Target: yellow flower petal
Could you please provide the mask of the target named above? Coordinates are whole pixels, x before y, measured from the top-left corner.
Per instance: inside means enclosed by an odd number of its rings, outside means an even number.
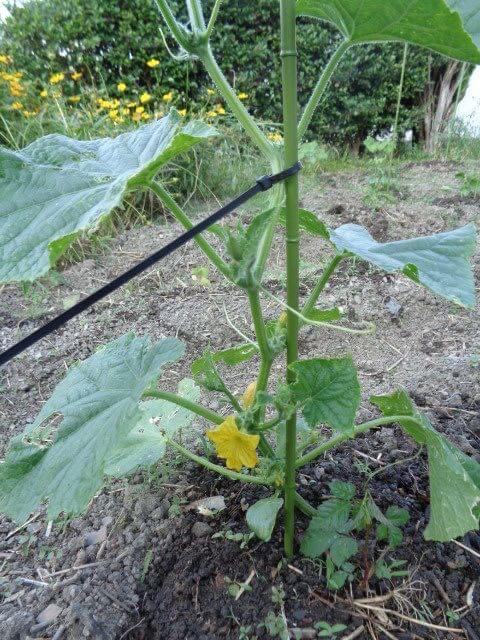
[[[123,82],[119,82],[117,85],[117,89],[119,92],[123,92],[127,89],[127,85]]]
[[[150,101],[152,97],[148,92],[144,92],[140,97],[140,101],[143,105],[144,104]]]
[[[71,76],[72,80],[76,81],[82,78],[83,74],[82,72],[75,71],[71,73]]]
[[[173,92],[171,91],[162,96],[162,100],[167,103],[171,102],[173,98]]]
[[[216,448],[218,457],[226,460],[226,468],[239,471],[244,467],[249,468],[253,468],[258,465],[259,461],[256,450],[259,443],[259,435],[252,435],[239,431],[234,416],[228,416],[222,424],[215,428],[206,432],[207,437],[214,443]]]
[[[148,67],[153,68],[157,67],[160,63],[159,59],[151,58],[146,63]]]
[[[244,100],[248,98],[250,96],[247,93],[241,92],[238,94],[238,98],[241,100]]]
[[[63,73],[59,72],[61,73],[56,73],[52,75],[51,74],[50,80],[49,80],[52,85],[60,83],[64,78],[65,77]]]

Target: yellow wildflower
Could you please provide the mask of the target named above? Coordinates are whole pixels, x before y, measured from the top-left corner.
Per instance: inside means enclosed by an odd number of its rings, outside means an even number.
[[[243,395],[242,400],[243,407],[246,409],[250,408],[252,405],[256,394],[257,382],[253,380],[247,387]]]
[[[141,114],[142,121],[143,120],[148,120],[152,117],[150,113],[145,112]]]
[[[213,95],[215,94],[215,90],[210,88],[207,88],[207,94],[209,95]]]
[[[126,106],[129,108],[135,108],[137,105],[137,103],[132,101],[130,102],[128,102]]]
[[[240,100],[244,100],[248,98],[249,96],[249,94],[242,92],[241,91],[238,95],[238,97]]]
[[[17,71],[12,74],[14,79],[21,79],[23,77],[24,73],[20,71]]]
[[[138,106],[135,110],[135,113],[140,114],[142,114],[145,110],[146,109],[142,106]]]
[[[77,81],[81,79],[83,75],[83,73],[81,72],[75,71],[71,73],[71,79],[75,81]]]
[[[215,104],[215,109],[218,115],[225,115],[226,112],[222,104],[217,104],[216,106]]]
[[[206,116],[212,118],[217,117],[217,115],[218,115],[216,111],[211,110],[206,113]]]
[[[81,98],[80,97],[79,95],[72,95],[74,96],[70,96],[68,99],[69,102],[75,104],[79,102]]]
[[[9,86],[10,94],[15,97],[19,97],[19,96],[23,95],[24,91],[21,85],[16,81],[12,81]]]
[[[159,59],[151,58],[146,63],[148,67],[153,68],[157,67],[160,63]]]
[[[278,132],[271,132],[267,134],[267,138],[273,142],[278,143],[283,141],[283,139],[282,135]]]
[[[140,113],[133,113],[132,116],[132,120],[136,122],[139,122],[141,120],[142,116],[142,114]]]
[[[167,103],[171,102],[173,98],[173,92],[171,91],[162,96],[162,100]]]
[[[22,103],[18,101],[12,103],[11,108],[15,110],[21,110],[23,107]]]
[[[119,82],[117,85],[117,89],[119,92],[123,92],[127,89],[127,85],[123,82]]]
[[[143,105],[144,104],[150,101],[152,97],[148,92],[144,92],[140,97],[140,101]]]
[[[224,422],[214,429],[206,431],[206,434],[210,441],[213,442],[216,448],[218,457],[226,460],[226,468],[240,471],[243,467],[252,468],[258,465],[259,461],[256,450],[260,439],[259,435],[252,435],[239,431],[234,416],[228,416]]]
[[[185,108],[181,109],[179,109],[178,112],[182,117],[185,117],[187,113],[187,109]]]
[[[39,93],[40,97],[44,98],[48,97],[48,91],[45,89],[44,89]]]
[[[128,115],[130,114],[130,110],[128,108],[124,107],[123,109],[122,107],[122,114],[124,115]]]
[[[108,115],[113,121],[118,115],[118,110],[116,109],[112,109],[108,111]]]
[[[65,77],[63,73],[59,72],[52,75],[51,76],[49,82],[53,85],[60,83],[64,78]]]
[[[36,113],[35,111],[24,110],[22,113],[23,113],[24,117],[28,118],[31,117],[32,117],[37,114]]]
[[[11,57],[7,55],[1,54],[0,57],[0,64],[7,64],[11,62],[12,61]]]

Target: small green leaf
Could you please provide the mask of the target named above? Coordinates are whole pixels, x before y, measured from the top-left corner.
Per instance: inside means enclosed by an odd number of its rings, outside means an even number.
[[[249,507],[246,514],[246,518],[248,526],[256,535],[260,539],[266,542],[270,540],[276,521],[277,516],[279,511],[283,505],[283,499],[279,498],[269,497],[270,498],[261,499]]]
[[[413,422],[406,418],[399,422],[407,433],[418,443],[426,446],[428,453],[430,485],[430,520],[424,534],[426,540],[448,541],[464,535],[468,532],[479,528],[479,520],[474,508],[480,503],[480,465],[474,460],[468,457],[455,447],[444,437],[436,431],[425,416],[418,411],[405,391],[401,390],[389,395],[372,397],[371,401],[387,416],[413,416],[417,422]]]
[[[328,484],[331,494],[335,497],[344,500],[349,501],[353,500],[356,492],[356,487],[351,483],[334,480]]]
[[[416,282],[422,284],[435,293],[464,307],[473,308],[475,304],[475,288],[472,270],[468,260],[475,248],[475,226],[470,224],[452,231],[410,239],[384,243],[379,243],[374,240],[365,228],[355,224],[346,224],[331,232],[330,239],[337,249],[351,253],[390,273],[400,271]]]
[[[177,431],[190,425],[195,416],[192,412],[176,404],[164,400],[152,399],[140,403],[141,416],[137,424],[118,447],[108,461],[104,471],[107,476],[122,477],[130,474],[142,467],[148,467],[156,463],[165,454],[166,436],[170,438]],[[178,394],[182,397],[195,402],[200,398],[200,389],[195,384],[193,380],[185,379],[179,383]]]
[[[25,429],[24,433],[13,439],[4,462],[0,467],[0,510],[18,521],[23,520],[44,501],[48,501],[47,517],[51,521],[61,513],[74,514],[82,512],[102,485],[104,471],[112,452],[122,443],[141,417],[138,405],[143,392],[157,379],[162,365],[178,360],[185,352],[182,343],[175,339],[164,339],[152,346],[147,338],[129,333],[108,344],[89,358],[70,369],[63,381],[58,384],[51,397],[43,406],[35,421]],[[59,417],[60,423],[55,434],[51,423]]]
[[[298,213],[299,215],[299,228],[312,235],[321,237],[329,241],[329,231],[325,224],[319,220],[314,213],[304,209],[299,209]],[[281,207],[279,218],[279,223],[284,226],[286,225],[286,207]]]
[[[192,375],[197,383],[206,389],[210,391],[224,392],[226,388],[224,383],[216,368],[214,354],[208,349],[206,349],[202,357],[194,361],[191,366]]]
[[[479,40],[479,10],[475,0],[427,0],[361,0],[297,0],[297,14],[310,16],[333,23],[350,43],[361,43],[385,41],[403,41],[426,47],[449,57],[474,63],[480,63]],[[477,46],[472,39],[476,40]]]
[[[360,389],[356,370],[353,364],[352,358],[349,356],[341,358],[303,360],[291,364],[290,368],[296,375],[296,382],[291,385],[292,393],[295,401],[299,403],[303,414],[309,425],[313,427],[320,423],[325,423],[331,426],[334,430],[343,431],[353,431],[354,420],[360,401]]]
[[[249,360],[257,354],[258,350],[257,346],[251,343],[244,343],[237,346],[212,353],[213,362],[222,362],[229,366],[233,366]]]
[[[346,561],[358,552],[358,544],[356,539],[345,536],[340,536],[336,539],[335,539],[330,547],[330,556],[333,562],[337,567],[341,567]]]
[[[410,515],[407,509],[398,507],[394,505],[390,505],[385,514],[388,520],[397,526],[403,526],[409,521]]]
[[[214,129],[195,120],[183,127],[177,113],[173,110],[169,115],[157,121],[113,138],[80,141],[56,134],[44,136],[18,152],[0,147],[0,282],[31,281],[45,274],[81,231],[96,229],[102,219],[121,203],[128,190],[147,183],[168,160],[216,133]]]
[[[312,517],[304,537],[301,544],[301,552],[308,557],[318,557],[327,551],[337,539],[351,530],[352,524],[349,520],[352,504],[348,501],[334,498],[324,502],[317,510],[317,514]]]

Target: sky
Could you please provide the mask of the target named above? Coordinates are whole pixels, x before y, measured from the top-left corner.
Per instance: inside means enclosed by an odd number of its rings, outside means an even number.
[[[459,105],[457,116],[473,135],[480,137],[480,65],[474,71],[471,77],[468,88],[464,97]],[[0,0],[0,20],[5,16],[6,12],[5,6],[6,0]]]

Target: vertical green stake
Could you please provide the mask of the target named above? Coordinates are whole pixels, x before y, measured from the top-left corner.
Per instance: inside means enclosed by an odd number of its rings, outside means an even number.
[[[297,96],[297,65],[295,0],[280,0],[281,26],[281,45],[283,100],[284,146],[284,158],[285,166],[291,166],[298,161]],[[290,308],[297,310],[299,301],[299,259],[298,176],[294,175],[285,181],[286,211],[286,253],[287,275],[287,302]],[[296,414],[286,424],[285,510],[285,521],[284,544],[285,553],[288,558],[293,555],[295,511],[295,468],[296,446]],[[288,310],[287,323],[287,365],[297,360],[298,352],[297,344],[298,328],[298,317]],[[292,374],[287,368],[287,383],[292,381]]]

